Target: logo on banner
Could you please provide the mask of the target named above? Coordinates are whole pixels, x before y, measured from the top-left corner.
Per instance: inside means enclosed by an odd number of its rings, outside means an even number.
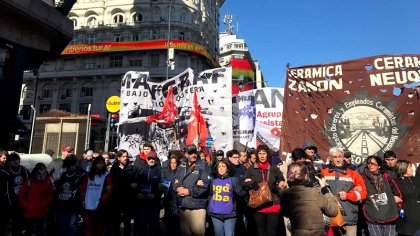
[[[328,130],[333,146],[337,146],[349,150],[355,155],[354,160],[357,164],[361,163],[367,156],[372,155],[378,152],[392,149],[397,143],[403,131],[399,128],[398,119],[390,107],[393,105],[386,105],[377,99],[363,98],[355,98],[355,99],[347,101],[335,108],[329,110],[331,121],[331,125]]]

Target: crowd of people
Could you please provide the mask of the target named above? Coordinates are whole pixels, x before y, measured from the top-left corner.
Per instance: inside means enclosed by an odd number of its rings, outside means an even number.
[[[170,150],[166,161],[161,162],[151,144],[147,142],[141,146],[140,154],[131,162],[127,150],[101,153],[86,150],[80,158],[75,156],[71,147],[63,147],[60,155],[47,166],[38,162],[31,172],[20,164],[20,155],[0,149],[0,235],[8,235],[125,235],[198,235],[257,235],[261,236],[284,235],[373,235],[420,235],[420,168],[415,172],[413,163],[406,160],[398,160],[395,151],[386,151],[383,156],[371,155],[360,167],[351,163],[351,153],[338,147],[331,147],[326,163],[321,161],[315,145],[306,141],[303,147],[292,150],[291,163],[284,163],[265,145],[240,151],[234,150],[224,152],[213,147],[207,152],[199,150],[194,145],[188,146],[183,150]]]

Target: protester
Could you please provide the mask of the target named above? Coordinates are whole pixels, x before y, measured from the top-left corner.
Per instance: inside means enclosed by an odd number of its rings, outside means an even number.
[[[78,231],[78,217],[81,211],[82,206],[80,198],[80,188],[85,175],[84,170],[78,166],[78,161],[75,155],[71,154],[65,159],[63,163],[63,167],[65,170],[60,178],[56,183],[56,205],[57,215],[59,220],[61,236],[76,236]]]
[[[146,235],[160,235],[159,217],[160,209],[160,205],[162,192],[160,188],[161,178],[161,167],[157,163],[159,160],[155,151],[149,151],[146,157],[147,164],[147,168],[142,169],[139,175],[137,182],[137,197],[136,201],[138,206],[137,210],[136,225],[137,225],[136,232],[139,235],[145,234]]]
[[[34,168],[30,174],[29,181],[23,184],[21,189],[19,193],[19,202],[22,207],[24,211],[24,215],[26,226],[26,234],[29,235],[35,234],[38,235],[44,235],[46,230],[44,226],[49,205],[52,201],[54,197],[54,186],[50,177],[48,174],[47,167],[42,163],[37,163]]]
[[[111,167],[112,169],[111,154],[108,152],[103,152],[102,155],[103,159],[104,157],[105,163],[105,164],[107,171],[110,171]]]
[[[7,166],[6,164],[8,152],[5,150],[0,148],[0,208],[2,212],[0,214],[0,235],[5,235],[6,231],[6,227],[8,224],[11,206],[9,186],[11,180],[8,172],[7,171]]]
[[[400,212],[400,218],[397,224],[397,230],[399,235],[418,235],[420,227],[420,219],[419,215],[420,209],[420,172],[418,167],[414,177],[413,165],[410,161],[404,160],[397,160],[395,167],[396,179],[394,179],[400,193],[399,197],[403,200],[402,201]]]
[[[395,168],[398,158],[397,160],[397,156],[395,152],[391,150],[388,150],[387,152],[386,150],[383,156],[384,161],[385,161],[383,166],[384,170],[384,173],[388,173],[386,174],[390,177],[387,179],[391,179],[396,178],[396,172]]]
[[[79,165],[85,172],[89,173],[92,166],[93,156],[93,151],[88,149],[83,152],[83,157],[80,161]]]
[[[287,175],[287,180],[289,187],[281,193],[282,212],[284,216],[290,219],[292,235],[300,235],[323,236],[327,235],[328,228],[325,227],[323,218],[323,214],[329,217],[333,217],[337,215],[338,211],[338,206],[334,197],[331,193],[324,179],[318,178],[321,188],[314,187],[310,182],[306,165],[301,162],[294,162],[288,166]]]
[[[64,170],[62,168],[63,164],[63,160],[65,160],[68,155],[72,154],[73,150],[74,149],[68,146],[63,146],[61,150],[61,156],[60,156],[57,158],[53,158],[52,162],[49,165],[47,169],[49,174],[52,178],[54,182],[57,181],[62,174]]]
[[[254,148],[251,148],[247,149],[247,158],[248,162],[243,165],[248,169],[249,169],[249,167],[254,165],[254,163],[256,163],[257,157],[256,150]]]
[[[133,217],[134,212],[133,209],[133,204],[136,200],[135,196],[136,194],[135,189],[137,188],[136,177],[137,179],[137,174],[136,170],[133,166],[129,164],[128,157],[128,153],[125,149],[121,149],[116,153],[117,159],[112,166],[110,171],[110,175],[113,181],[113,193],[111,199],[111,205],[109,213],[109,220],[111,221],[106,224],[110,226],[112,234],[116,236],[120,235],[120,224],[122,220],[124,227],[124,236],[131,235],[131,220]]]
[[[91,169],[87,176],[85,177],[81,187],[81,197],[83,205],[86,211],[86,236],[100,235],[104,235],[105,222],[104,215],[106,211],[109,200],[112,193],[112,177],[108,175],[103,157],[99,156],[93,160]]]
[[[20,156],[16,153],[11,153],[7,158],[7,164],[6,171],[8,172],[10,180],[9,185],[9,193],[8,195],[11,207],[10,210],[11,225],[12,235],[22,235],[23,225],[24,219],[23,210],[18,200],[19,193],[22,187],[22,185],[26,185],[29,180],[29,171],[24,167],[20,163]]]
[[[177,193],[174,191],[173,186],[175,178],[176,173],[183,157],[183,152],[176,150],[172,150],[174,151],[170,151],[169,156],[167,163],[163,164],[162,177],[162,183],[166,186],[163,186],[164,192],[163,207],[164,205],[164,222],[166,227],[166,231],[171,235],[178,236],[180,235],[180,226],[179,211],[177,201]]]
[[[286,187],[286,183],[282,173],[276,166],[270,165],[271,157],[270,149],[265,145],[258,145],[256,152],[258,156],[257,161],[253,166],[250,166],[245,175],[245,180],[244,187],[247,191],[252,189],[256,190],[259,188],[259,184],[263,181],[267,181],[272,195],[272,201],[255,210],[254,216],[259,236],[266,236],[277,235],[277,226],[279,221],[280,201],[278,194],[280,189],[284,189]]]
[[[6,162],[8,154],[7,150],[2,149],[1,147],[0,150],[0,169],[2,169],[6,167]]]
[[[133,161],[133,166],[139,171],[143,170],[148,168],[147,159],[146,161],[148,153],[155,150],[152,144],[150,143],[146,143],[144,144],[143,145],[141,151],[135,158],[134,163]],[[157,163],[160,164],[160,163],[161,162]]]
[[[363,205],[363,213],[367,221],[368,230],[370,235],[395,235],[396,231],[396,221],[398,218],[398,208],[395,202],[393,194],[387,180],[385,178],[381,173],[382,159],[377,156],[369,156],[367,159],[367,168],[364,169],[363,175],[367,191],[367,197]]]
[[[311,162],[313,162],[319,159],[317,155],[318,151],[317,147],[315,145],[312,140],[305,140],[303,145],[303,149],[307,155],[307,158],[310,159]]]
[[[362,176],[354,170],[350,169],[344,161],[343,150],[342,148],[334,147],[329,150],[330,157],[330,162],[322,170],[322,175],[324,176],[327,183],[330,187],[333,195],[338,197],[340,207],[345,223],[344,227],[339,227],[333,228],[335,235],[355,236],[357,233],[358,211],[358,206],[366,197],[366,187]]]
[[[237,183],[238,189],[242,189],[242,186],[244,182],[244,177],[246,173],[247,169],[240,161],[240,153],[235,149],[227,151],[226,156],[228,160],[230,175],[236,177],[238,181]],[[244,219],[245,211],[247,207],[247,203],[245,199],[248,195],[246,191],[241,191],[236,194],[238,195],[235,199],[237,208],[236,210],[237,220],[235,228],[235,235],[242,235],[246,233],[246,229],[247,219]]]
[[[174,182],[174,189],[177,193],[180,211],[180,219],[181,235],[188,235],[201,236],[205,235],[206,217],[206,211],[208,199],[209,183],[209,169],[206,163],[203,162],[197,158],[197,148],[193,145],[191,145],[186,148],[187,162],[180,165],[176,174]]]
[[[345,161],[348,166],[348,168],[355,170],[360,174],[364,173],[362,172],[361,171],[356,165],[352,163],[352,157],[353,153],[350,151],[346,149],[347,150],[343,150],[344,161]]]
[[[247,153],[246,150],[242,150],[241,152],[240,150],[239,156],[239,160],[242,165],[246,165],[244,164],[247,163],[248,159],[247,157]]]
[[[238,183],[238,179],[230,174],[233,172],[229,170],[234,166],[226,160],[220,160],[213,169],[212,177],[210,181],[210,185],[211,189],[210,194],[210,199],[208,208],[213,224],[215,236],[231,236],[235,235],[235,225],[237,221],[237,217],[236,212],[237,208],[236,204],[236,200],[241,191],[241,187]],[[239,152],[238,157],[239,159]]]

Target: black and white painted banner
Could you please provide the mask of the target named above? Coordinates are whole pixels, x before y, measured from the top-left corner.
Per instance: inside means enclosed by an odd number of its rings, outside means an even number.
[[[187,134],[188,121],[190,117],[190,112],[192,105],[194,91],[196,89],[200,107],[210,134],[213,139],[217,149],[230,150],[233,146],[232,135],[232,88],[231,79],[232,73],[231,68],[218,68],[202,72],[198,75],[194,74],[192,70],[188,69],[177,76],[161,83],[157,83],[149,81],[149,74],[145,72],[137,72],[133,71],[127,72],[122,81],[120,123],[118,132],[120,141],[119,145],[119,149],[125,149],[133,156],[137,155],[141,146],[147,142],[151,142],[157,150],[158,155],[161,160],[166,159],[168,150],[182,148],[184,147]],[[155,123],[150,124],[145,121],[147,116],[161,111],[169,88],[172,85],[179,116],[173,126],[166,127]]]
[[[232,101],[233,111],[233,135],[234,141],[246,146],[251,146],[251,140],[253,139],[256,114],[255,111],[255,101],[254,90],[249,90],[247,91],[241,92],[234,96]]]

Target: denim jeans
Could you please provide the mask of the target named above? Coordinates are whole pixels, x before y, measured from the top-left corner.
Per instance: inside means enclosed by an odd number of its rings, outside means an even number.
[[[78,211],[59,211],[58,214],[60,227],[62,236],[77,236],[78,224]]]
[[[236,217],[223,220],[212,216],[211,218],[213,223],[215,236],[234,236],[235,234],[235,226],[237,218]]]

